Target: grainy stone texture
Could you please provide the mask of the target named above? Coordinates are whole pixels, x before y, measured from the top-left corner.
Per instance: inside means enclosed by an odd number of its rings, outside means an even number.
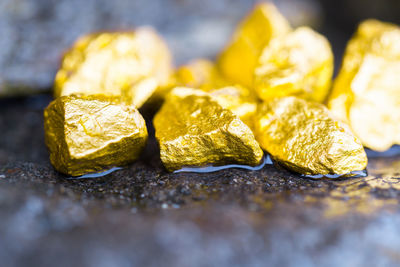
[[[399,264],[400,231],[398,227],[400,220],[400,156],[378,157],[370,152],[369,177],[338,180],[316,180],[306,179],[269,165],[258,171],[232,169],[206,174],[183,173],[171,174],[163,170],[153,136],[141,160],[127,168],[98,179],[71,180],[55,171],[50,165],[44,143],[42,125],[42,110],[50,100],[50,96],[37,96],[23,99],[0,100],[0,260],[6,266],[22,266],[26,265],[59,266],[81,265],[90,266],[225,266],[263,266],[268,265],[291,266],[394,266]],[[152,111],[145,106],[141,111],[149,122]]]

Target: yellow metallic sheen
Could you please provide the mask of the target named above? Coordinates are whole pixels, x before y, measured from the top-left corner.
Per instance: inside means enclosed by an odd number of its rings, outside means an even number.
[[[221,74],[213,62],[205,59],[196,59],[185,65],[178,68],[175,74],[175,86],[182,86],[200,89],[211,94],[224,108],[230,109],[233,113],[237,115],[252,129],[253,116],[257,108],[257,99],[254,93],[246,87],[232,83],[223,78]]]
[[[252,93],[247,88],[237,85],[233,86],[228,86],[217,89],[211,90],[209,92],[212,97],[224,108],[228,109],[236,115],[248,126],[253,129],[254,116],[257,110],[257,106],[258,102]]]
[[[187,64],[183,65],[176,69],[174,73],[170,77],[169,82],[165,86],[159,87],[153,95],[149,102],[162,102],[166,96],[173,88],[178,87],[187,87],[201,89],[207,91],[233,84],[224,79],[219,71],[213,62],[207,59],[199,58],[191,61]]]
[[[333,54],[328,39],[307,27],[301,27],[286,35],[275,38],[270,43],[263,51],[256,69],[254,79],[254,86],[257,93],[260,98],[266,101],[270,100],[276,97],[295,96],[319,102],[323,102],[325,100],[330,88],[334,65]]]
[[[146,144],[148,135],[145,121],[134,106],[121,103],[118,98],[112,98],[101,95],[93,96],[81,96],[71,95],[61,97],[51,102],[44,112],[45,141],[50,153],[50,160],[55,169],[67,175],[78,176],[88,173],[102,171],[108,168],[125,165],[137,159]]]
[[[376,20],[366,20],[360,24],[355,34],[348,44],[345,53],[340,71],[335,81],[328,105],[330,109],[336,116],[349,124],[354,132],[361,140],[365,147],[379,151],[385,151],[395,144],[400,144],[400,27],[393,24],[381,22]]]
[[[215,65],[212,61],[205,59],[197,59],[190,62],[189,63],[178,68],[175,74],[176,80],[176,85],[188,87],[201,89],[207,91],[214,89],[223,87],[232,84],[224,79]]]
[[[233,82],[249,87],[253,86],[253,74],[260,55],[265,46],[274,38],[288,33],[291,29],[289,23],[272,3],[262,3],[257,5],[254,9],[239,25],[235,31],[230,42],[219,56],[217,65],[225,77]]]
[[[295,97],[285,97],[274,99],[259,106],[255,123],[255,135],[262,148],[269,152],[272,158],[279,164],[293,171],[306,175],[322,175],[333,174],[344,175],[354,171],[360,171],[365,169],[367,165],[367,157],[363,147],[359,139],[353,135],[347,125],[333,118],[328,109],[323,105],[315,102],[311,102]]]
[[[153,122],[156,130],[156,135],[160,148],[161,160],[168,171],[172,171],[180,169],[183,167],[212,165],[216,166],[236,163],[253,166],[260,164],[263,156],[263,152],[255,139],[251,130],[235,115],[229,110],[224,108],[209,94],[202,91],[188,88],[175,88],[167,97],[161,109],[156,115]]]
[[[82,94],[86,95],[99,94],[103,94],[109,96],[121,96],[129,103],[133,104],[138,108],[143,105],[158,87],[168,82],[169,77],[172,71],[171,56],[167,46],[163,40],[158,36],[154,30],[144,27],[131,32],[106,32],[90,34],[80,38],[68,52],[64,55],[60,69],[56,75],[54,87],[54,93],[55,97],[73,94]]]

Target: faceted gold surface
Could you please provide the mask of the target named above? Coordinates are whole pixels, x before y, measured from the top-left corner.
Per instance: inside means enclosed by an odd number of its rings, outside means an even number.
[[[328,103],[329,108],[336,116],[349,124],[354,132],[366,147],[379,151],[385,151],[395,144],[400,144],[400,27],[392,24],[380,22],[376,20],[367,20],[360,24],[357,31],[347,46],[341,69],[334,83],[333,90]]]
[[[330,44],[326,38],[311,29],[307,27],[301,27],[286,35],[278,37],[271,41],[269,45],[264,49],[260,58],[259,63],[255,71],[254,84],[255,89],[261,99],[265,100],[269,100],[276,97],[291,96],[295,96],[319,102],[324,102],[330,88],[333,71],[333,55]]]
[[[137,159],[146,143],[148,135],[144,119],[133,106],[119,103],[119,99],[102,96],[88,96],[80,97],[72,95],[61,97],[53,101],[44,111],[45,141],[50,153],[50,161],[57,170],[65,174],[76,176],[99,171],[112,167],[125,165]]]
[[[164,165],[168,171],[172,171],[189,166],[222,165],[235,163],[254,166],[259,164],[263,158],[263,153],[250,129],[235,115],[229,110],[224,108],[212,97],[208,94],[200,90],[196,90],[188,88],[175,88],[167,97],[161,109],[156,115],[154,119],[154,124],[156,132],[156,137],[159,143],[161,159]]]
[[[172,69],[171,62],[171,55],[164,41],[151,28],[140,28],[132,32],[108,32],[89,34],[79,39],[69,51],[64,56],[61,67],[56,76],[55,80],[54,91],[55,97],[73,94],[82,94],[87,95],[98,94],[102,94],[110,96],[122,96],[127,102],[139,107],[153,94],[157,87],[161,86],[168,81]]]
[[[200,89],[211,94],[219,104],[225,108],[230,109],[233,113],[237,115],[251,128],[253,120],[253,116],[257,108],[257,99],[254,93],[247,88],[230,82],[223,78],[221,74],[213,62],[205,59],[197,59],[192,61],[188,64],[184,65],[177,69],[175,76],[174,87],[179,86],[183,86]]]
[[[218,65],[223,75],[232,81],[250,87],[253,85],[253,74],[260,55],[264,47],[274,38],[278,36],[283,35],[289,32],[291,28],[287,20],[282,16],[274,5],[270,3],[263,3],[257,5],[254,9],[239,25],[235,32],[231,41],[218,57]]]
[[[209,92],[210,94],[222,107],[230,110],[236,115],[248,126],[253,129],[254,116],[256,112],[258,102],[256,98],[247,88],[237,85],[233,86],[228,86],[217,89],[211,90]]]
[[[219,71],[213,62],[209,60],[205,59],[197,59],[190,62],[186,65],[184,65],[177,69],[175,74],[176,78],[176,84],[179,86],[184,86],[194,88],[198,88],[203,90],[208,91],[212,89],[220,88],[231,84],[223,78]]]
[[[150,102],[162,102],[167,94],[175,87],[187,87],[201,89],[207,91],[214,89],[223,87],[228,85],[232,85],[232,83],[223,78],[221,74],[215,65],[215,63],[207,59],[199,58],[191,61],[187,64],[181,66],[171,75],[168,83],[164,86],[158,88],[150,100]]]
[[[274,99],[259,106],[255,123],[255,135],[262,148],[269,152],[274,160],[285,167],[299,173],[307,175],[325,174],[334,174],[343,175],[355,171],[365,170],[367,163],[367,158],[363,147],[359,139],[355,137],[346,125],[332,117],[327,108],[321,104],[313,102],[309,102],[296,97],[284,97]]]

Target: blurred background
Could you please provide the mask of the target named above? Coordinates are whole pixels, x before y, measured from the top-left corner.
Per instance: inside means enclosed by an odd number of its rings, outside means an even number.
[[[16,0],[0,0],[0,95],[16,95],[49,90],[63,51],[69,47],[78,36],[89,32],[103,30],[125,30],[141,25],[151,25],[157,29],[167,41],[174,54],[175,62],[178,65],[196,57],[204,57],[213,58],[228,40],[236,24],[251,8],[257,1],[249,0],[127,0]],[[360,21],[372,17],[393,22],[399,22],[400,1],[394,0],[275,0],[274,2],[285,16],[290,20],[293,26],[308,25],[326,35],[333,45],[336,58],[336,68],[338,68],[345,44]]]

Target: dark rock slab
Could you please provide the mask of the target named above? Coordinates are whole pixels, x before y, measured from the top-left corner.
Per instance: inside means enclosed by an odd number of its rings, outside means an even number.
[[[258,171],[231,169],[205,174],[186,173],[170,174],[163,169],[154,139],[150,143],[142,159],[126,168],[97,179],[71,179],[56,172],[48,162],[48,156],[43,142],[42,109],[51,100],[48,95],[0,101],[0,259],[3,266],[132,266],[325,266],[397,266],[400,260],[400,208],[400,156],[396,156],[396,151],[388,155],[370,153],[369,177],[335,180],[318,180],[306,179],[269,165]],[[151,113],[144,108],[145,117],[149,120]]]

